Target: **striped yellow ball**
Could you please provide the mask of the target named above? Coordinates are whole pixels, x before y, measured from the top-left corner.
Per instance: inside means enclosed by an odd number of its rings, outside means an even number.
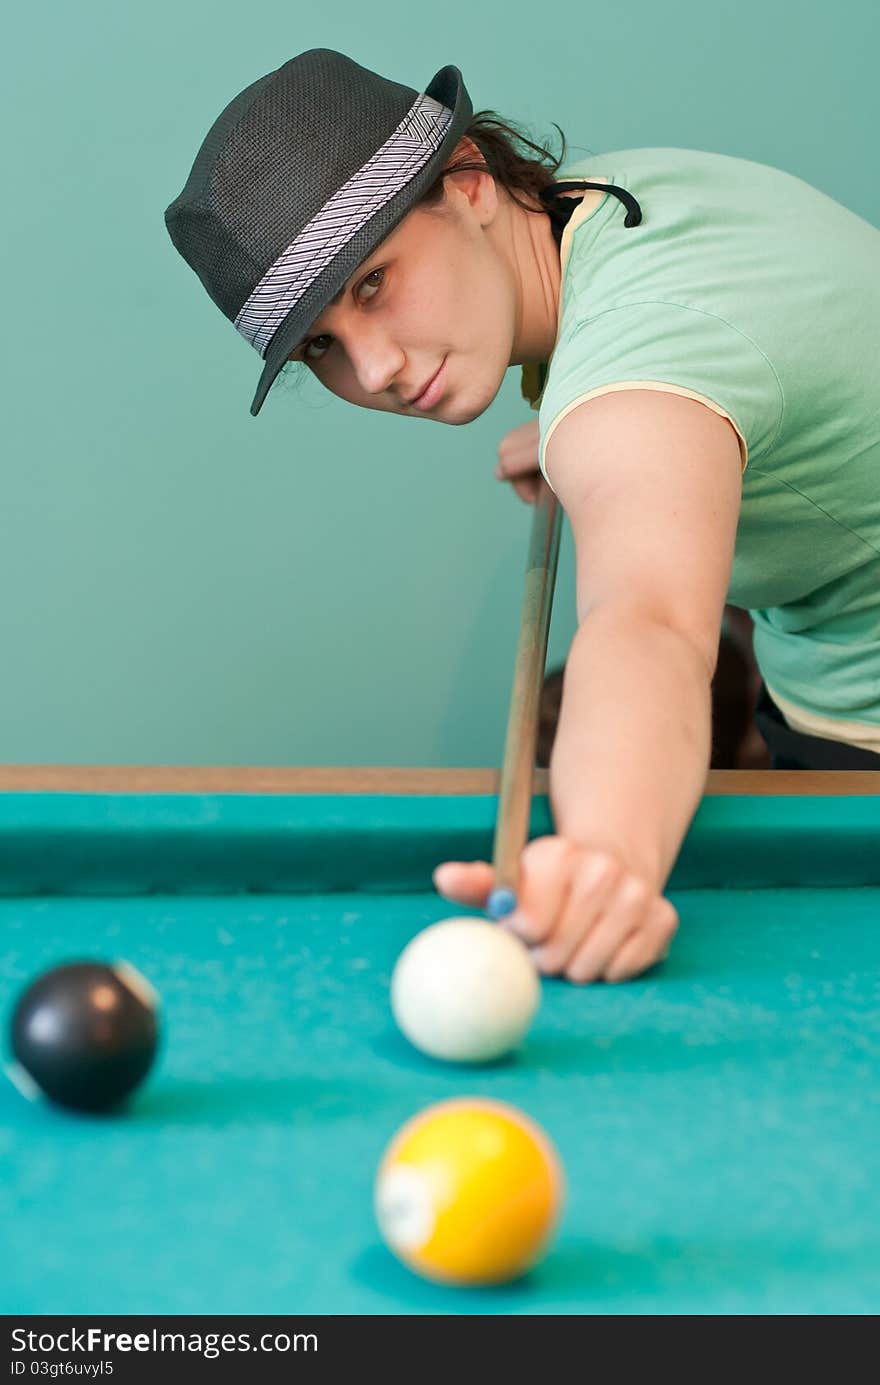
[[[405,1124],[393,1139],[380,1164],[375,1183],[375,1212],[384,1240],[393,1253],[410,1268],[430,1280],[453,1285],[494,1285],[515,1279],[536,1263],[547,1249],[557,1223],[563,1196],[564,1179],[557,1152],[541,1128],[516,1108],[498,1101],[458,1098],[428,1107]]]

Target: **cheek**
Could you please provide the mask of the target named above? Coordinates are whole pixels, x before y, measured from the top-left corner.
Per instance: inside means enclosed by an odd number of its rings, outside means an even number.
[[[394,318],[400,329],[400,341],[404,349],[440,352],[465,348],[480,342],[485,336],[485,314],[488,306],[491,310],[497,288],[492,281],[491,269],[479,243],[450,236],[433,243],[430,254],[417,264],[394,303]]]
[[[364,391],[359,385],[354,371],[346,363],[326,368],[319,377],[320,383],[330,392],[345,402],[364,408],[379,411],[395,412],[394,401],[386,397],[377,396]]]
[[[444,275],[422,276],[407,285],[406,290],[395,299],[393,317],[397,338],[404,351],[416,353],[452,342],[455,338],[455,327],[461,312],[453,277]]]
[[[457,271],[447,275],[445,279],[442,311],[444,320],[455,328],[458,338],[467,341],[481,340],[493,316],[493,285],[491,279],[483,270],[475,256],[458,267]]]
[[[450,299],[455,320],[460,326],[459,340],[478,351],[485,360],[494,364],[497,358],[507,361],[513,339],[515,307],[514,297],[503,271],[492,255],[473,255],[462,274],[450,287]]]

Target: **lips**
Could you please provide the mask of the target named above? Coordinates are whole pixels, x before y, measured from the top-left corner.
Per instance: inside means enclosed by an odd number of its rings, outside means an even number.
[[[445,359],[436,373],[417,397],[410,401],[410,406],[423,410],[431,407],[437,402],[443,389],[445,381]]]

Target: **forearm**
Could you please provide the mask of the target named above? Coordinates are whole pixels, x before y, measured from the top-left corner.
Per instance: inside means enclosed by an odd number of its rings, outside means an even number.
[[[550,761],[550,795],[556,833],[619,855],[628,868],[662,891],[705,786],[711,751],[711,695],[709,667],[694,645],[675,630],[619,607],[598,608],[587,615],[578,628],[567,659],[560,716]]]

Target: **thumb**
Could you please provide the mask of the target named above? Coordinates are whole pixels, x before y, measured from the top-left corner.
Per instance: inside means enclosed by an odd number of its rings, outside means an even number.
[[[458,862],[448,862],[438,866],[434,871],[432,876],[433,882],[439,894],[443,897],[462,904],[475,907],[485,907],[494,885],[494,869],[488,862],[477,861],[468,863]]]

